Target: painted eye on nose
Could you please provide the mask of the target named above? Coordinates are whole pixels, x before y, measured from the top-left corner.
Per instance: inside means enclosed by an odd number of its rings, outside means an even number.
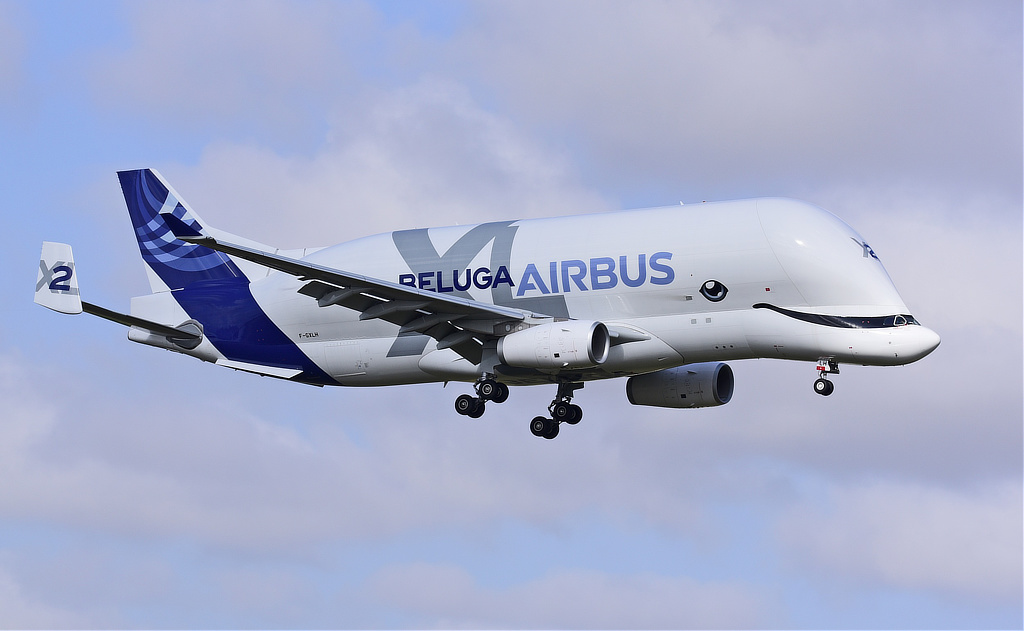
[[[727,294],[728,290],[723,284],[715,280],[709,280],[702,284],[700,291],[700,294],[713,303],[723,300]]]

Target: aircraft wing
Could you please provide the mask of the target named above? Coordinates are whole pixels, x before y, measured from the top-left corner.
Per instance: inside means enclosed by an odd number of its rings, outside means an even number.
[[[479,363],[482,353],[482,341],[498,336],[496,327],[515,321],[521,321],[539,314],[420,289],[324,266],[216,239],[193,228],[171,214],[162,214],[176,238],[257,263],[263,266],[286,273],[308,282],[298,292],[317,300],[320,307],[340,305],[360,312],[360,320],[378,318],[399,325],[401,335],[424,334],[438,340],[438,349],[451,348],[471,362]]]

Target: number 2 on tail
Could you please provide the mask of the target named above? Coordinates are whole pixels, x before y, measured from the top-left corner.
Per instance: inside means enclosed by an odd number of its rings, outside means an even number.
[[[50,291],[70,291],[71,289],[69,282],[73,275],[73,271],[71,267],[64,265],[60,265],[53,268],[54,275],[49,284]]]

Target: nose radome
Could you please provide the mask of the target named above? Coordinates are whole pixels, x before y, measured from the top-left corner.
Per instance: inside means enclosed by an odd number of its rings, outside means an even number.
[[[903,349],[902,356],[910,361],[916,361],[926,356],[936,349],[940,343],[940,337],[935,331],[923,326],[909,326],[903,328],[903,332],[907,337],[902,345]]]

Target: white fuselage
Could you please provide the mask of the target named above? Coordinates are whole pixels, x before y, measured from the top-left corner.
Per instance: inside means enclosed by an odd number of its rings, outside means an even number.
[[[833,215],[815,206],[788,199],[754,199],[588,215],[405,231],[374,235],[313,252],[304,261],[402,284],[550,316],[602,322],[627,342],[612,345],[607,362],[579,373],[582,380],[640,374],[689,363],[767,357],[812,361],[824,358],[862,365],[899,365],[919,360],[938,344],[938,335],[917,323],[866,327],[826,325],[812,318],[817,315],[849,322],[853,319],[905,318],[910,314],[878,258],[859,234]],[[263,269],[261,279],[249,272],[251,293],[264,312],[309,358],[342,385],[383,385],[445,380],[474,381],[482,370],[423,334],[399,335],[399,326],[377,319],[360,320],[359,313],[341,306],[322,307],[297,291],[304,283],[296,277]],[[504,377],[510,384],[552,381],[544,371],[526,371]],[[218,351],[206,340],[191,353],[216,362]]]

